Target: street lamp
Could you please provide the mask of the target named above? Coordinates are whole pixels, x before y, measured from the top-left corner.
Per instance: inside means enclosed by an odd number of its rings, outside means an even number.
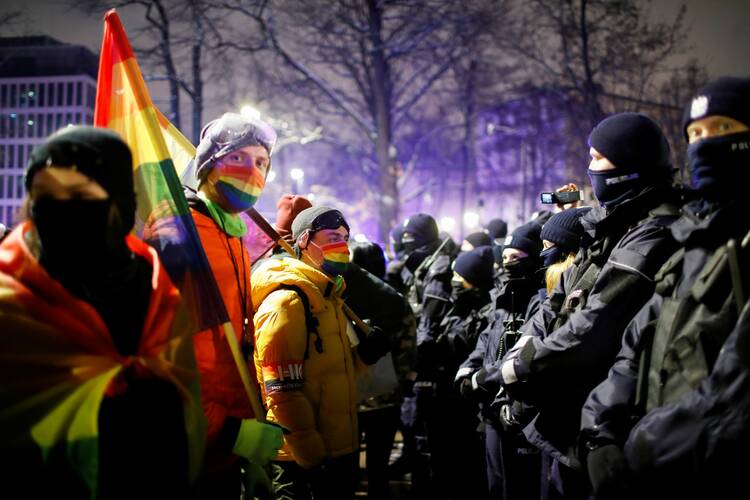
[[[302,193],[302,184],[304,177],[304,171],[299,168],[292,168],[289,173],[291,178],[296,182],[296,187],[297,193]]]
[[[243,105],[240,110],[240,114],[244,117],[251,120],[259,120],[261,117],[261,112],[254,107],[250,105]]]
[[[478,213],[469,211],[464,213],[463,218],[464,225],[469,229],[476,228],[479,224],[479,220],[480,218]]]
[[[441,231],[450,232],[454,229],[456,221],[453,217],[445,216],[440,219],[439,227]]]
[[[266,181],[268,183],[273,182],[276,177],[276,171],[272,170],[267,174]]]

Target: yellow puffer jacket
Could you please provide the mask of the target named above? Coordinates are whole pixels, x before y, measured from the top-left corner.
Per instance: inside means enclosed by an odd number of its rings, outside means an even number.
[[[279,423],[291,431],[285,438],[285,443],[277,458],[281,460],[293,460],[305,468],[317,465],[326,457],[336,457],[355,452],[358,448],[358,436],[356,406],[355,358],[346,333],[347,320],[342,310],[341,290],[333,292],[333,285],[325,274],[296,259],[268,259],[252,274],[252,298],[254,310],[256,371],[268,410],[268,419]],[[296,291],[284,289],[285,284],[299,287],[308,298],[311,311],[317,320],[322,352],[316,348],[316,335],[306,331],[304,305]],[[306,347],[309,356],[305,360]]]

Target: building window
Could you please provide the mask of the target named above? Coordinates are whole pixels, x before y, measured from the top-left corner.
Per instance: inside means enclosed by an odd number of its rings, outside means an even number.
[[[43,107],[46,106],[46,100],[45,102],[47,84],[45,83],[40,83],[38,86],[38,100],[37,102],[39,107]]]
[[[95,87],[89,84],[88,86],[87,84],[87,98],[88,106],[93,109],[95,107],[96,89]]]
[[[67,106],[72,106],[73,104],[74,90],[74,86],[73,82],[68,82],[67,85],[66,101],[65,101]]]
[[[6,84],[1,84],[0,87],[0,106],[5,107],[9,106],[8,105],[8,85]]]
[[[63,106],[64,104],[64,83],[59,82],[61,83],[57,83],[57,87],[56,104],[58,106]]]
[[[7,164],[9,168],[11,168],[15,167],[15,145],[11,144],[7,145],[8,150],[7,153],[8,160]]]
[[[15,198],[18,199],[22,199],[24,195],[24,188],[23,175],[19,175],[17,176],[16,177],[16,194]]]
[[[38,103],[38,97],[36,89],[38,85],[31,83],[28,88],[26,94],[28,105],[30,107],[37,107]]]
[[[45,136],[51,134],[53,130],[53,117],[52,113],[48,113],[46,116],[46,125]]]
[[[9,107],[14,108],[12,107],[17,107],[17,98],[16,100],[17,92],[17,85],[15,84],[10,84],[9,100],[8,105]]]
[[[81,82],[76,82],[75,87],[76,85],[76,96],[75,105],[78,106],[82,106],[83,104],[83,83]]]

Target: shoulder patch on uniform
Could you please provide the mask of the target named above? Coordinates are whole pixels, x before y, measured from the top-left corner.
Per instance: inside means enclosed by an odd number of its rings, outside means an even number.
[[[262,372],[266,393],[270,394],[301,389],[304,381],[303,370],[303,360],[286,360],[266,364],[262,366]]]

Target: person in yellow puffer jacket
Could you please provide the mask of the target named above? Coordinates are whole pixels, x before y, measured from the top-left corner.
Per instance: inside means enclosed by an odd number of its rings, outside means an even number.
[[[349,323],[342,309],[345,285],[340,275],[348,262],[349,227],[339,211],[326,207],[311,207],[301,212],[292,223],[293,238],[301,260],[289,256],[269,259],[254,271],[251,292],[254,310],[256,371],[268,410],[267,418],[278,423],[290,431],[276,461],[280,474],[276,485],[286,485],[281,493],[297,498],[353,499],[357,478],[359,438],[357,424],[355,371],[363,366],[357,353],[372,347],[370,337],[364,338],[354,350]]]

